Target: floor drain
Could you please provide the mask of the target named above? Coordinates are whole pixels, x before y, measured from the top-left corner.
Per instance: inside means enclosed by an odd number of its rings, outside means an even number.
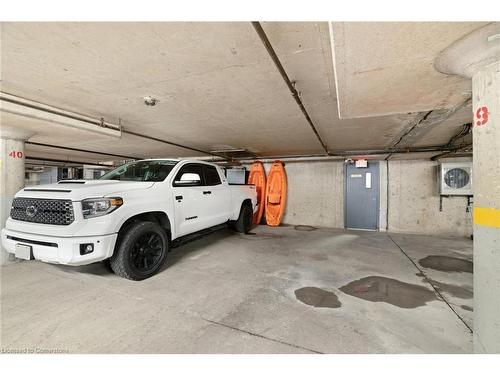
[[[294,228],[295,230],[300,231],[313,231],[317,229],[316,227],[305,225],[296,225]]]

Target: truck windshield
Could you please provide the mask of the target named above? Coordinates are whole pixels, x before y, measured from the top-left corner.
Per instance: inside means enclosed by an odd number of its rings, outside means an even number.
[[[123,165],[100,177],[99,180],[110,180],[133,181],[138,181],[159,182],[165,179],[177,163],[177,161],[163,160],[153,160],[149,161],[139,161],[130,163]]]

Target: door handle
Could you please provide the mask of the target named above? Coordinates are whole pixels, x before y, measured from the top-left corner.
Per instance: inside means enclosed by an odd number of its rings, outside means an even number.
[[[180,196],[175,196],[175,199],[179,201],[183,199],[183,196],[179,195]]]
[[[203,191],[203,193],[204,195],[209,194],[211,194],[211,191]]]

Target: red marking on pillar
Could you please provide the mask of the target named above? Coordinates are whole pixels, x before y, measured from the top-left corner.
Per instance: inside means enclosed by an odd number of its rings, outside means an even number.
[[[477,108],[476,113],[475,113],[477,121],[476,122],[476,126],[480,126],[484,125],[488,122],[489,118],[489,114],[488,107],[485,106]]]
[[[23,152],[19,151],[11,151],[8,155],[13,158],[23,158],[24,155]]]

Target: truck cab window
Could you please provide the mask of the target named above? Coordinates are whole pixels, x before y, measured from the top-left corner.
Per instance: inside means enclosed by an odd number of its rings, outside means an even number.
[[[162,160],[152,160],[148,161],[140,161],[134,162],[121,166],[102,176],[98,179],[105,180],[136,181],[160,182],[164,180],[168,175],[177,163],[176,161]]]
[[[205,174],[205,178],[207,186],[212,186],[221,184],[223,182],[221,182],[219,174],[216,168],[216,167],[204,165]]]
[[[175,181],[180,181],[183,174],[196,174],[200,176],[200,183],[196,186],[206,186],[206,184],[204,180],[203,170],[203,166],[199,164],[186,164],[179,170],[174,179],[173,186],[179,186],[175,184]]]

